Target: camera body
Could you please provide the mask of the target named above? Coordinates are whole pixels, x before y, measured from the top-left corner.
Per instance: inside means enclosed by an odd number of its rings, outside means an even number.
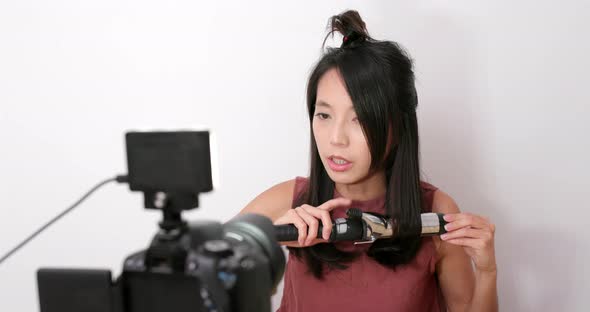
[[[239,221],[230,221],[224,225],[211,221],[204,221],[189,225],[186,232],[178,238],[172,238],[173,244],[162,244],[162,237],[158,233],[149,249],[130,255],[124,263],[121,281],[122,292],[126,299],[124,311],[271,311],[270,298],[276,285],[272,283],[274,275],[282,276],[282,271],[269,270],[272,260],[280,260],[267,257],[264,247],[252,242],[256,240],[250,232],[240,230],[240,222],[245,222],[249,225],[255,224],[261,231],[258,235],[267,235],[261,232],[271,228],[272,224],[264,224],[266,220],[251,215]],[[175,264],[172,259],[186,259]],[[170,254],[182,254],[182,256],[169,257]]]
[[[121,275],[113,282],[109,270],[58,269],[40,269],[37,274],[41,312],[61,312],[78,311],[114,312],[211,311],[220,312],[243,311],[271,311],[271,298],[284,272],[285,260],[284,253],[277,242],[274,226],[269,218],[253,214],[240,215],[224,224],[213,221],[185,222],[181,216],[182,211],[198,207],[198,194],[213,190],[210,150],[210,140],[208,131],[183,131],[179,132],[130,132],[126,134],[128,171],[126,179],[131,190],[144,192],[144,206],[149,209],[160,209],[163,213],[163,219],[159,224],[159,229],[147,249],[133,253],[125,259]]]

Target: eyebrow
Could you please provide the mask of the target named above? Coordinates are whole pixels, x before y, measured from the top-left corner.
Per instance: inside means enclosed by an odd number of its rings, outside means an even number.
[[[316,105],[317,106],[325,107],[327,108],[331,108],[331,105],[328,103],[321,100],[317,102]]]
[[[316,103],[316,107],[321,107],[332,108],[332,106],[328,103],[322,100],[320,100]],[[348,110],[353,110],[354,112],[354,106],[350,106]]]

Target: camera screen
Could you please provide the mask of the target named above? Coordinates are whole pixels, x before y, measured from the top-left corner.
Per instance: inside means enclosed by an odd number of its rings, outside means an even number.
[[[126,138],[128,174],[130,189],[136,191],[158,191],[196,194],[211,191],[213,187],[211,171],[210,140],[209,131],[185,131],[183,132],[127,132]]]

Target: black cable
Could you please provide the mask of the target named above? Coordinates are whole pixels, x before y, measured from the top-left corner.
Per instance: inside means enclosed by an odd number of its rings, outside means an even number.
[[[0,265],[9,257],[38,235],[39,234],[58,220],[75,208],[95,191],[99,188],[108,183],[115,181],[122,183],[127,182],[127,176],[120,175],[113,178],[110,178],[101,182],[95,186],[77,201],[71,206],[66,209],[36,231],[3,256],[0,259]]]

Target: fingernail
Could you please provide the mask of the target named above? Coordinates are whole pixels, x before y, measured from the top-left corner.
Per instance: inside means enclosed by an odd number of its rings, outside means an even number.
[[[440,238],[444,240],[448,237],[446,236],[448,235],[444,234],[439,237],[442,237]]]
[[[443,217],[444,220],[448,221],[452,220],[452,216],[448,214],[445,214]]]
[[[448,224],[444,226],[445,230],[449,231],[451,228],[452,227]]]

